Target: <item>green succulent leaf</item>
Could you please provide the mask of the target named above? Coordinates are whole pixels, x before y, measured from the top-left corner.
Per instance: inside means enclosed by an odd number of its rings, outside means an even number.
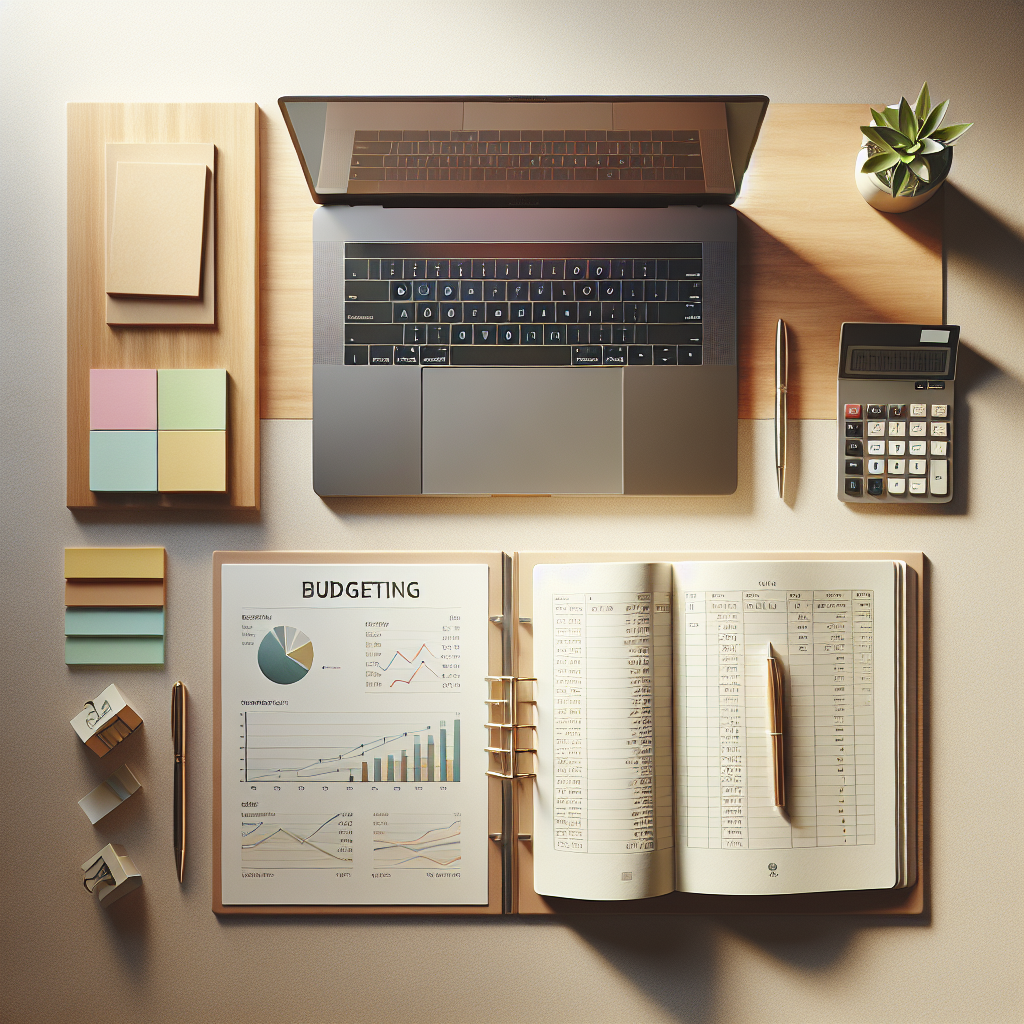
[[[907,166],[900,164],[893,169],[892,178],[891,192],[894,197],[898,195],[908,179],[909,173]]]
[[[898,150],[907,148],[912,144],[912,140],[902,132],[892,128],[878,127],[874,129],[877,135],[885,141],[888,147]]]
[[[899,109],[899,131],[910,139],[911,142],[916,141],[919,125],[919,123],[914,112],[905,98],[901,98]]]
[[[904,151],[900,151],[898,154],[900,161],[904,164],[910,164],[917,158],[916,154]]]
[[[973,123],[950,125],[932,133],[932,138],[945,143],[949,144],[964,134],[969,128],[973,126]]]
[[[880,133],[880,129],[874,126],[861,126],[861,130],[865,138],[876,145],[884,152],[891,153],[897,152],[885,139]]]
[[[920,138],[920,144],[921,148],[920,151],[921,155],[928,155],[941,152],[945,148],[941,143],[929,138]]]
[[[919,137],[927,137],[932,136],[944,117],[950,101],[946,100],[935,107],[928,115],[920,130]]]
[[[899,131],[899,114],[898,109],[892,109],[887,106],[882,108],[881,112],[886,123],[892,128]]]
[[[887,126],[888,122],[883,113],[872,108],[869,108],[872,115],[873,124],[877,126]]]
[[[915,158],[909,166],[911,171],[924,182],[930,182],[931,178],[931,170],[927,161],[922,158]]]
[[[886,170],[900,163],[899,155],[891,151],[876,155],[867,159],[862,166],[862,171],[869,174],[876,173]]]
[[[925,82],[916,100],[914,109],[915,113],[919,120],[923,122],[927,116],[930,109],[930,95],[927,82]]]

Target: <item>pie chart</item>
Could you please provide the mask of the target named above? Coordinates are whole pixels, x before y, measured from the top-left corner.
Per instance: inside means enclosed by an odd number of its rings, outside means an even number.
[[[294,627],[282,625],[275,627],[265,635],[258,648],[258,665],[263,674],[273,682],[284,685],[292,684],[302,679],[310,670],[314,655],[312,643],[306,635]]]

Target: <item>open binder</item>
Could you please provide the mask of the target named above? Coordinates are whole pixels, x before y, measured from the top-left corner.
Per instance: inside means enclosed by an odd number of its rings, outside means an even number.
[[[214,556],[215,740],[213,910],[218,913],[419,914],[686,913],[851,913],[910,915],[924,910],[922,688],[922,601],[919,594],[925,559],[918,553],[624,553],[526,552],[513,555],[494,552],[217,552]],[[618,563],[756,562],[768,563],[885,561],[900,567],[894,602],[898,624],[891,649],[901,688],[894,722],[900,763],[895,778],[896,798],[902,808],[902,831],[895,839],[904,856],[899,880],[884,887],[765,895],[673,891],[644,898],[585,899],[540,894],[534,880],[540,862],[534,849],[539,832],[551,836],[551,823],[537,820],[538,769],[550,755],[551,737],[537,717],[538,698],[547,684],[545,666],[534,665],[537,624],[534,580],[536,567],[601,566]],[[484,706],[480,798],[486,805],[486,853],[480,858],[487,889],[470,902],[427,902],[420,896],[409,902],[340,902],[336,893],[318,903],[315,896],[290,903],[232,896],[233,801],[240,786],[233,761],[234,739],[230,683],[232,636],[229,573],[247,566],[257,577],[274,567],[335,566],[335,576],[357,576],[356,567],[395,567],[481,567],[486,573],[485,669],[472,690],[462,690],[464,706],[478,699]],[[319,788],[336,791],[330,809],[343,808],[380,779],[377,807],[402,798],[416,783],[396,754],[364,761],[362,790],[358,772]],[[463,711],[462,779],[471,760],[467,748],[476,738]],[[327,856],[322,832],[290,851]],[[247,787],[260,801],[273,787],[287,795],[290,786],[278,779],[275,785],[248,781]],[[280,613],[296,622],[296,643],[306,638],[299,608]],[[258,814],[281,817],[281,812],[257,810],[246,827],[271,828]],[[303,683],[275,689],[274,695],[287,693],[295,708]],[[468,825],[463,825],[461,850],[468,874]],[[270,891],[285,872],[265,872],[276,876],[260,893]],[[317,880],[345,872],[305,872]],[[334,772],[334,758],[323,757],[324,772]],[[452,778],[451,760],[446,772],[429,778]],[[283,795],[268,794],[266,808]],[[325,649],[318,636],[313,636],[313,648]],[[429,777],[426,759],[421,779]]]

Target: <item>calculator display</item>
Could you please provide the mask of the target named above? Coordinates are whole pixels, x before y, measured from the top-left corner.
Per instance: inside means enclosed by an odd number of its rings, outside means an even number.
[[[949,364],[950,348],[874,348],[851,346],[847,352],[847,372],[866,375],[889,376],[906,374],[912,376],[946,374]]]

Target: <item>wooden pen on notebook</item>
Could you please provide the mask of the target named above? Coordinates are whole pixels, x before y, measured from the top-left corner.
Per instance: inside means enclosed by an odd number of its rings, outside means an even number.
[[[783,724],[783,681],[781,669],[769,643],[767,647],[767,729],[772,763],[774,788],[773,805],[784,808],[786,803],[784,769]]]

